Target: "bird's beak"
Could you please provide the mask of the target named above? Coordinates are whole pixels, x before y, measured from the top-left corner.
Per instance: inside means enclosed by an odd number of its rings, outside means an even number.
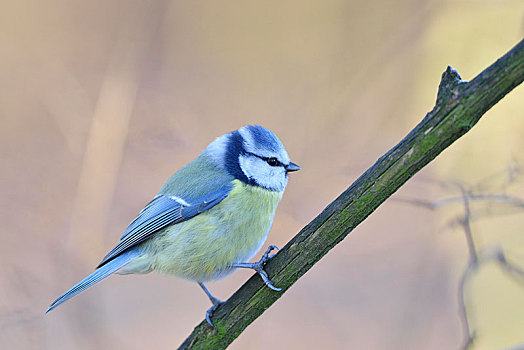
[[[301,170],[301,167],[298,165],[292,162],[290,162],[286,167],[286,171],[288,172],[292,172],[296,171]]]

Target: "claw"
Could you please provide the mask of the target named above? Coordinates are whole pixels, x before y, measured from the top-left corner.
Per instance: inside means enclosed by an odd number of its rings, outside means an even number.
[[[214,328],[214,326],[212,322],[211,323],[211,318],[214,312],[219,305],[224,302],[217,299],[216,303],[215,303],[206,311],[206,315],[205,317],[210,326]]]
[[[266,272],[262,269],[259,271],[257,271],[262,278],[267,287],[268,287],[273,290],[277,291],[281,291],[283,289],[274,286],[273,282],[270,280]]]
[[[278,250],[280,250],[278,246],[274,245],[270,245],[264,254],[261,259],[261,261],[264,265],[272,258],[277,254],[274,254],[270,255],[270,252],[275,249]]]

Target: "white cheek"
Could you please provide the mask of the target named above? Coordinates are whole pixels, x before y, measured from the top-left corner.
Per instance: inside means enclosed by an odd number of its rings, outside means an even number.
[[[239,158],[239,163],[242,170],[246,176],[254,181],[261,186],[271,190],[279,191],[283,191],[287,184],[287,177],[285,171],[282,167],[273,167],[263,160],[259,158],[240,155]]]
[[[240,167],[244,174],[250,179],[254,179],[260,170],[256,169],[261,165],[257,164],[260,159],[253,157],[249,157],[241,155],[239,157],[239,161]]]

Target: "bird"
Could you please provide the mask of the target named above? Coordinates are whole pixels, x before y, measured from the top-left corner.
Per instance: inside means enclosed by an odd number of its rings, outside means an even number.
[[[271,251],[279,248],[271,244],[258,262],[249,262],[263,246],[271,228],[277,207],[287,186],[289,173],[301,170],[300,166],[292,162],[283,144],[271,130],[259,125],[248,125],[218,137],[207,146],[197,157],[172,175],[162,187],[158,193],[140,212],[123,233],[118,243],[102,260],[93,273],[79,282],[53,302],[47,310],[46,314],[58,306],[114,273],[123,274],[145,274],[153,271],[197,282],[213,304],[206,312],[206,320],[213,327],[211,319],[214,311],[223,302],[211,293],[204,283],[226,277],[238,268],[254,269],[269,288],[277,291],[282,290],[274,285],[263,268],[272,255]]]

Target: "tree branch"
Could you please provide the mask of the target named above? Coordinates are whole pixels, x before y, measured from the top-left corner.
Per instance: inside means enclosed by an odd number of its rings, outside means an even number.
[[[411,177],[475,125],[485,112],[524,80],[524,39],[512,49],[470,82],[462,81],[457,72],[450,67],[443,73],[435,106],[415,128],[398,144],[384,155],[320,214],[298,233],[266,266],[266,270],[275,285],[282,288],[282,292],[276,292],[266,287],[258,275],[253,276],[223,304],[215,312],[212,320],[216,328],[211,328],[204,319],[180,347],[180,349],[224,349],[241,334],[243,330],[257,318],[279,298],[306,272]]]

